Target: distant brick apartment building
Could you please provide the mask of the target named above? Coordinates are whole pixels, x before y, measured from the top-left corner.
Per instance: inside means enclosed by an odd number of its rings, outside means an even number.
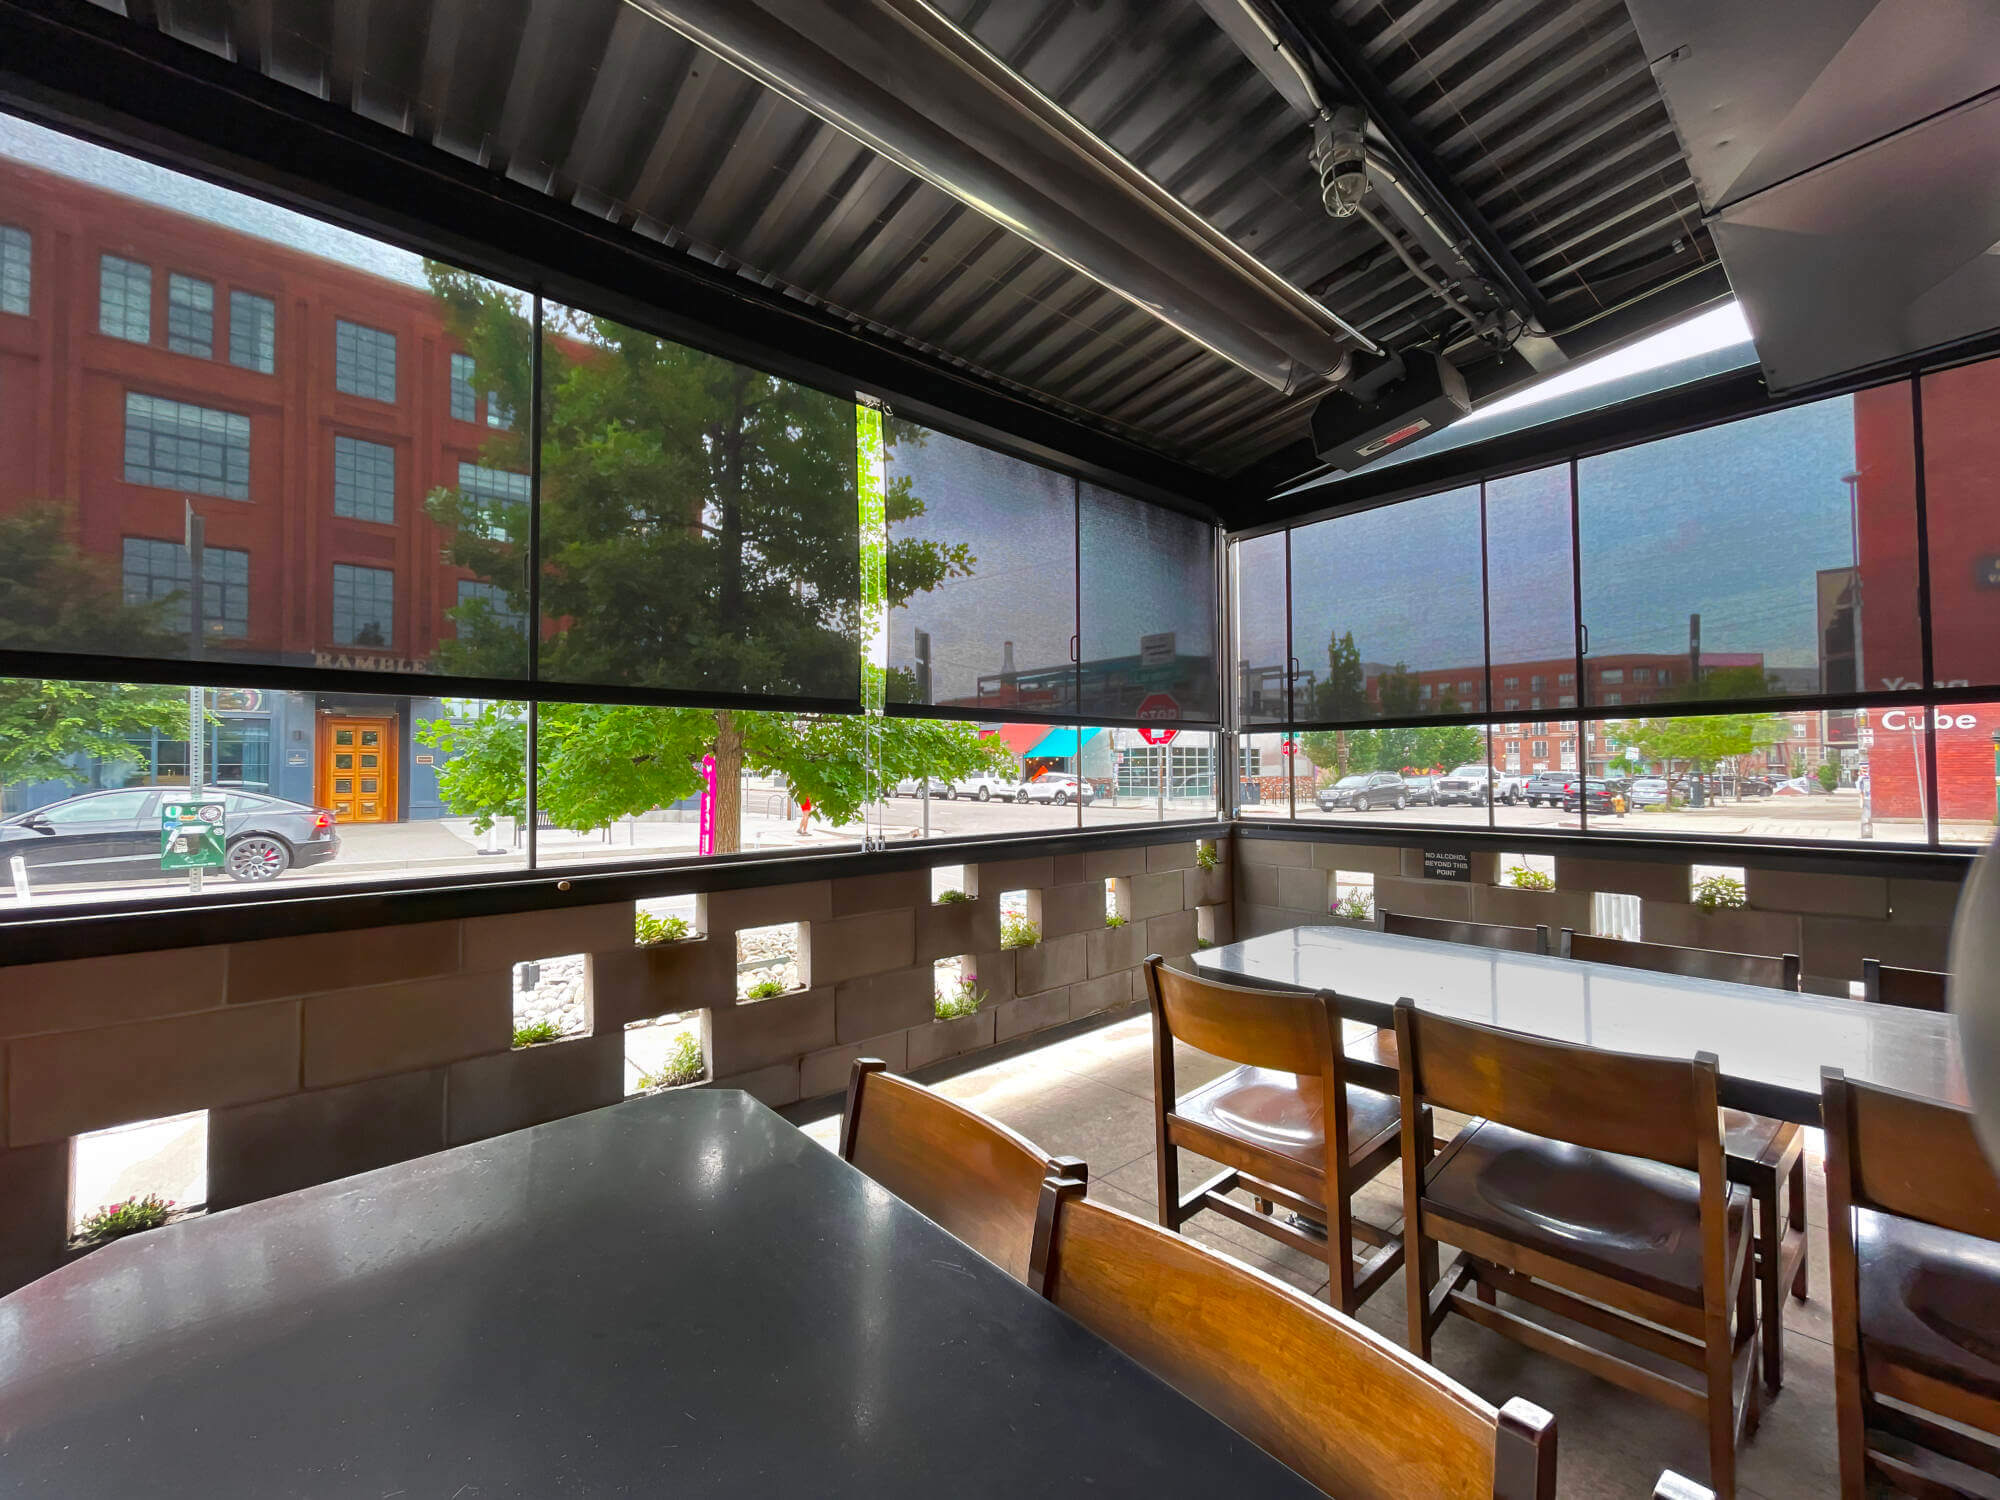
[[[0,513],[52,502],[65,508],[75,541],[107,562],[129,602],[187,587],[186,507],[205,520],[203,647],[210,658],[422,672],[453,627],[446,611],[491,588],[442,558],[449,535],[425,513],[424,498],[436,487],[467,486],[525,499],[528,477],[483,465],[485,447],[512,417],[482,392],[470,360],[453,343],[427,290],[75,179],[0,159]],[[444,711],[435,698],[343,700],[292,693],[238,692],[219,698],[210,774],[337,808],[345,822],[391,821],[440,813],[431,761],[411,739],[413,725]],[[366,734],[376,746],[374,777],[333,777],[334,740],[350,747]],[[174,749],[150,749],[160,780],[173,779]]]

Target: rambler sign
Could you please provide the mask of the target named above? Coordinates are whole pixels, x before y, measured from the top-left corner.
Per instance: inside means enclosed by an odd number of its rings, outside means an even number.
[[[345,670],[387,672],[401,674],[428,674],[432,669],[428,662],[402,658],[315,651],[314,667]]]

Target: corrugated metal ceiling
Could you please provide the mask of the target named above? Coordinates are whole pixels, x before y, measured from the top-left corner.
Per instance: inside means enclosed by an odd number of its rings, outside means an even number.
[[[752,81],[618,0],[160,0],[134,17],[675,247],[796,296],[1217,474],[1228,475],[1302,436],[1312,399],[1288,398]],[[1621,0],[1336,0],[1321,16],[1344,29],[1563,319],[1577,317],[1711,256],[1676,139]],[[1439,308],[1359,221],[1331,221],[1320,206],[1304,124],[1194,0],[942,0],[940,8],[1194,210],[1382,343],[1409,343]]]

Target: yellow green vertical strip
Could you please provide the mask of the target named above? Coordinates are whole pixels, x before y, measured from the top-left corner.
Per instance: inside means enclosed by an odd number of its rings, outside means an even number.
[[[882,713],[885,701],[887,645],[887,599],[886,450],[881,409],[858,402],[856,431],[857,483],[860,543],[860,578],[862,662],[862,706],[866,712]]]

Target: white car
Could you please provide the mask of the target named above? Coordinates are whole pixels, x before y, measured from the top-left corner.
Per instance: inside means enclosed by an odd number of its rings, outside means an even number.
[[[1667,805],[1671,796],[1669,784],[1664,777],[1646,776],[1633,780],[1627,794],[1628,800],[1634,807]]]
[[[1046,773],[1019,788],[1016,795],[1019,802],[1048,802],[1060,807],[1072,801],[1080,800],[1087,805],[1094,799],[1094,791],[1090,784],[1066,773]]]
[[[984,802],[996,798],[1004,799],[1017,797],[1020,790],[1019,782],[994,772],[978,772],[953,782],[951,790],[957,796],[971,798]]]
[[[951,801],[955,795],[953,787],[948,783],[927,778],[903,778],[894,785],[893,794],[899,796],[922,797],[928,782],[930,797]]]

